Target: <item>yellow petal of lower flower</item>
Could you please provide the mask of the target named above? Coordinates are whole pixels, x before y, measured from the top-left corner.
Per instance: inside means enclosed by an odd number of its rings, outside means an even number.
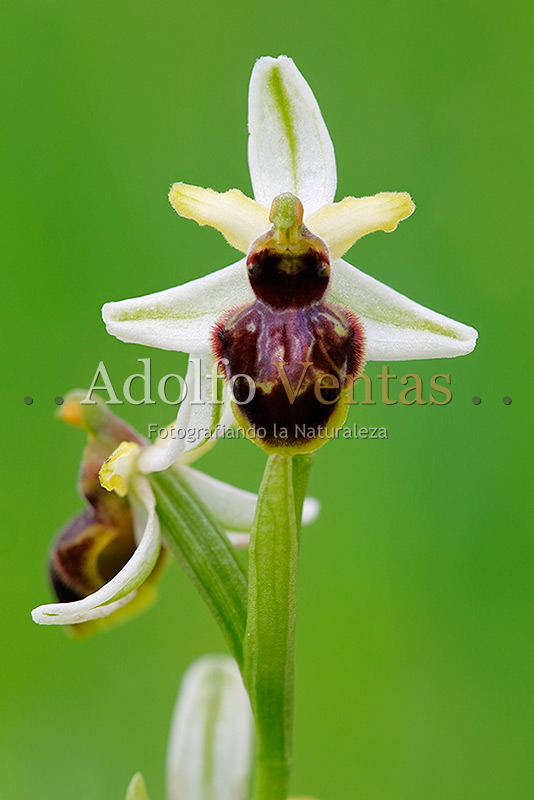
[[[121,497],[125,497],[129,490],[131,480],[135,472],[137,460],[140,451],[140,447],[137,443],[131,442],[122,442],[103,464],[100,471],[99,476],[102,487],[109,491],[114,491]]]
[[[234,189],[221,193],[208,189],[182,183],[174,183],[170,190],[169,199],[177,213],[186,218],[195,220],[201,226],[208,225],[216,229],[224,235],[229,244],[242,252],[246,253],[252,241],[271,227],[267,208],[244,195],[241,191]]]
[[[367,234],[380,230],[390,232],[396,229],[399,222],[411,215],[416,207],[408,193],[392,193],[384,192],[375,195],[361,198],[347,197],[341,201],[321,208],[306,220],[306,224],[309,229],[326,241],[330,251],[331,258],[339,258],[360,238]]]

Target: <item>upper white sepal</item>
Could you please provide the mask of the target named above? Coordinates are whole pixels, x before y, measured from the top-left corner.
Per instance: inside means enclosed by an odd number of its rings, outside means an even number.
[[[277,58],[262,57],[255,64],[250,81],[248,122],[249,128],[248,154],[250,174],[256,200],[268,208],[275,196],[288,191],[299,197],[304,207],[305,217],[332,202],[336,191],[337,178],[334,148],[313,92],[290,57],[281,56]]]

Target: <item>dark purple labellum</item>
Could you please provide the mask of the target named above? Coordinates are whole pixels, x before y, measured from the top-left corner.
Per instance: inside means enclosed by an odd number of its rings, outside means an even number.
[[[362,369],[364,356],[364,335],[362,326],[355,316],[340,306],[324,301],[330,275],[330,257],[325,242],[310,232],[302,222],[304,212],[300,200],[289,192],[273,199],[270,216],[274,226],[253,243],[247,257],[247,272],[256,300],[251,305],[229,312],[217,325],[213,335],[213,348],[222,365],[233,394],[235,414],[242,426],[270,452],[303,451],[317,449],[344,421],[346,410],[342,405],[346,388]],[[319,437],[324,441],[314,442]]]
[[[50,577],[57,599],[61,602],[68,602],[81,599],[96,591],[115,576],[134,553],[136,547],[130,509],[126,506],[123,510],[122,527],[102,523],[93,509],[88,508],[70,522],[54,544],[50,562]]]
[[[232,386],[233,394],[241,416],[269,448],[305,448],[315,436],[320,436],[323,428],[328,428],[344,389],[359,372],[363,363],[364,336],[360,323],[340,307],[319,302],[303,308],[275,309],[258,299],[253,305],[229,314],[219,325],[214,338],[214,345],[219,358],[226,359],[225,373]],[[250,383],[244,376],[250,376],[255,386],[254,394],[251,398]]]

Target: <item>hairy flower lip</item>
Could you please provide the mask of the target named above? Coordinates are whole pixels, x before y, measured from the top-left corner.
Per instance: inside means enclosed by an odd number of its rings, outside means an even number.
[[[259,299],[254,304],[237,310],[221,320],[213,336],[214,348],[232,388],[234,413],[243,430],[256,432],[250,438],[267,452],[284,454],[314,451],[326,442],[325,438],[304,436],[298,432],[304,427],[337,429],[343,425],[349,407],[344,402],[347,390],[359,373],[364,361],[365,338],[360,322],[343,308],[321,302],[288,308],[273,307]]]
[[[391,231],[416,208],[407,192],[383,192],[370,197],[347,197],[334,204],[337,179],[334,149],[315,97],[293,61],[287,56],[259,58],[253,69],[249,93],[249,164],[255,201],[235,189],[223,193],[184,184],[174,184],[169,197],[178,214],[218,229],[234,247],[247,254],[252,243],[269,230],[269,209],[274,198],[289,192],[302,201],[304,225],[326,242],[332,262],[330,283],[326,297],[327,302],[338,303],[358,317],[365,331],[367,361],[383,361],[454,357],[471,353],[479,336],[474,329],[418,304],[345,262],[341,257],[360,237],[377,230]],[[247,278],[246,258],[235,264],[184,285],[139,298],[106,304],[102,309],[107,331],[124,341],[211,357],[211,334],[225,313],[255,300]],[[145,455],[147,471],[167,468],[184,450],[170,444],[155,456]],[[199,414],[180,408],[177,426],[194,428],[200,424]],[[192,389],[200,380],[192,374],[188,376]],[[227,397],[227,421],[232,421],[230,403]]]

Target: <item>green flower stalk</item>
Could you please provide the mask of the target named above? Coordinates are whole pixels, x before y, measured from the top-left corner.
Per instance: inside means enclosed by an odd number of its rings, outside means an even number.
[[[244,676],[256,722],[258,745],[258,800],[278,800],[287,797],[292,760],[294,661],[294,646],[297,610],[297,573],[301,508],[312,460],[311,456],[292,456],[272,455],[269,459],[261,485],[249,552],[249,584]]]

